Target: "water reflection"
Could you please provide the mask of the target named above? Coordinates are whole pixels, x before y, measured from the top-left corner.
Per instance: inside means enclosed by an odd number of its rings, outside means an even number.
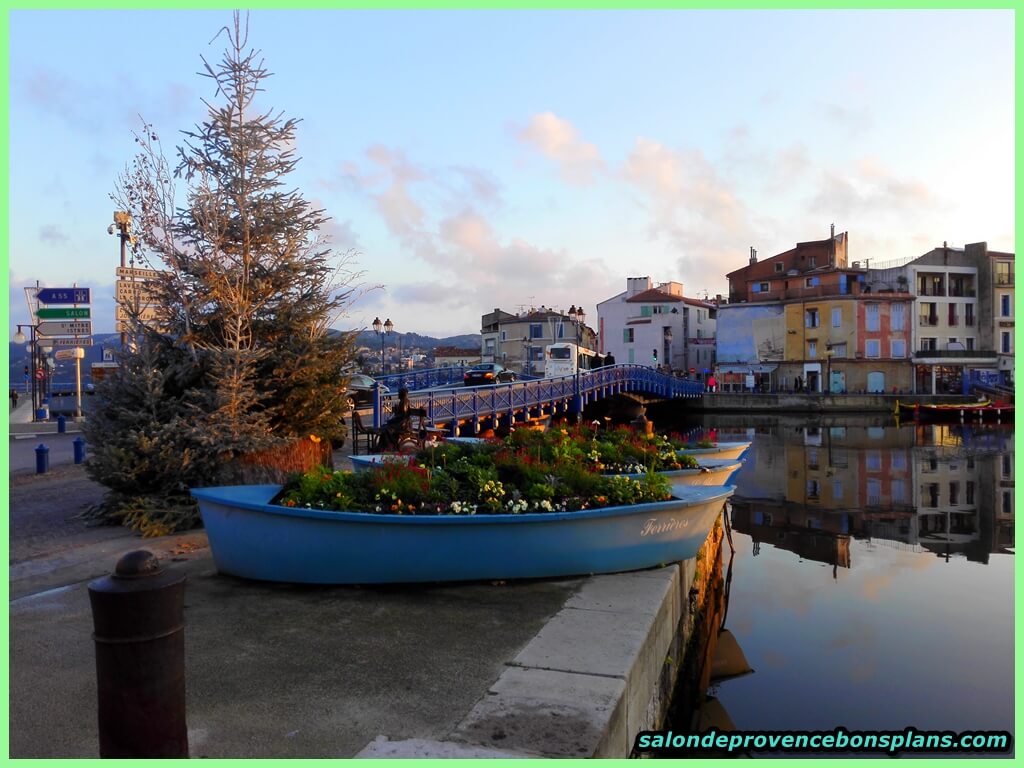
[[[728,625],[756,674],[711,684],[709,691],[739,729],[899,729],[908,725],[927,730],[1014,729],[1013,634],[1014,433],[1011,427],[956,425],[896,426],[884,416],[798,418],[737,414],[679,423],[656,423],[664,430],[715,432],[718,439],[751,439],[753,443],[736,478],[731,517],[736,554],[735,575],[729,594]]]
[[[787,550],[806,560],[826,563],[836,569],[853,567],[850,538],[917,552],[930,552],[945,558],[958,555],[986,564],[991,553],[1012,552],[1014,509],[1013,430],[1007,427],[956,425],[871,426],[851,424],[823,426],[779,424],[778,429],[752,433],[754,444],[736,478],[737,491],[732,500],[732,519],[735,529],[752,537],[756,555],[762,542]]]

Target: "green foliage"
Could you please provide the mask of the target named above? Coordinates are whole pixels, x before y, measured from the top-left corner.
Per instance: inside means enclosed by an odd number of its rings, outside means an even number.
[[[267,77],[258,52],[247,48],[247,31],[237,14],[222,61],[215,66],[203,61],[219,102],[209,102],[206,121],[186,133],[173,169],[164,157],[156,131],[147,124],[136,138],[140,153],[119,179],[113,200],[133,217],[132,262],[159,269],[160,277],[145,284],[159,310],[156,322],[131,321],[133,345],[120,353],[120,372],[98,386],[97,405],[85,426],[91,449],[89,475],[111,489],[104,512],[109,520],[128,520],[120,511],[130,499],[146,498],[145,506],[131,501],[132,509],[175,509],[173,517],[147,512],[131,517],[143,529],[147,519],[162,520],[155,528],[176,530],[195,524],[194,506],[178,503],[190,487],[240,479],[247,457],[311,435],[334,442],[344,439],[345,389],[340,372],[352,358],[351,337],[328,331],[349,303],[356,274],[348,270],[350,255],[334,256],[320,230],[329,219],[287,184],[297,162],[294,149],[297,120],[255,109],[254,102]],[[184,201],[176,200],[175,179],[185,181]],[[121,306],[137,318],[139,309],[126,302]]]

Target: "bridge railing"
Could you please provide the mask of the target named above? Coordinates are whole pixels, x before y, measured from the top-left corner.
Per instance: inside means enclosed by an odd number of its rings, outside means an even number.
[[[429,422],[438,423],[501,415],[560,402],[572,403],[572,410],[579,411],[587,402],[624,391],[640,391],[671,399],[701,396],[703,385],[699,382],[670,376],[644,366],[621,364],[573,375],[441,391],[415,393],[410,385],[410,402],[414,408],[425,408]],[[393,388],[390,394],[382,397],[379,392],[374,400],[373,426],[379,426],[389,419],[398,396]]]

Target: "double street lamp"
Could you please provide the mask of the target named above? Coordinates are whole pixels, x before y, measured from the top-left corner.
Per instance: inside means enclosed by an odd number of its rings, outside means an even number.
[[[29,344],[26,348],[30,355],[30,363],[27,367],[31,382],[32,414],[32,419],[36,421],[37,410],[41,405],[41,392],[37,384],[37,373],[44,370],[43,363],[40,359],[40,350],[36,332],[38,327],[34,324],[17,324],[17,330],[12,340],[18,344],[24,344],[27,338],[22,328],[30,328]]]
[[[582,413],[583,407],[580,380],[580,371],[582,360],[580,349],[582,338],[582,330],[585,317],[585,313],[581,306],[579,307],[572,305],[568,311],[568,317],[575,322],[576,332],[575,364],[574,368],[575,372],[575,394],[577,418],[582,418]]]
[[[384,373],[385,361],[384,354],[385,336],[390,334],[395,327],[389,318],[382,324],[379,317],[375,317],[372,326],[375,333],[380,336],[381,342],[381,373]]]

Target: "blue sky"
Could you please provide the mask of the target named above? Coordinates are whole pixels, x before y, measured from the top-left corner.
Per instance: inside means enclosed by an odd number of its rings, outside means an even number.
[[[366,327],[376,315],[392,318],[397,330],[442,335],[479,332],[480,315],[493,309],[580,304],[596,320],[595,304],[623,290],[627,275],[681,281],[688,296],[726,293],[724,274],[746,263],[751,245],[765,258],[803,241],[827,237],[830,224],[850,233],[851,259],[881,261],[919,255],[937,245],[987,241],[991,249],[1014,250],[1014,21],[1012,11],[319,11],[252,11],[249,43],[263,52],[270,72],[265,103],[299,119],[297,188],[334,218],[327,229],[339,253],[354,247],[364,292],[334,327]],[[10,282],[12,322],[26,321],[23,285],[92,286],[96,333],[112,331],[117,239],[107,235],[115,177],[132,158],[140,115],[154,125],[168,151],[203,117],[202,98],[213,98],[199,59],[219,60],[229,11],[13,11],[10,15]]]

